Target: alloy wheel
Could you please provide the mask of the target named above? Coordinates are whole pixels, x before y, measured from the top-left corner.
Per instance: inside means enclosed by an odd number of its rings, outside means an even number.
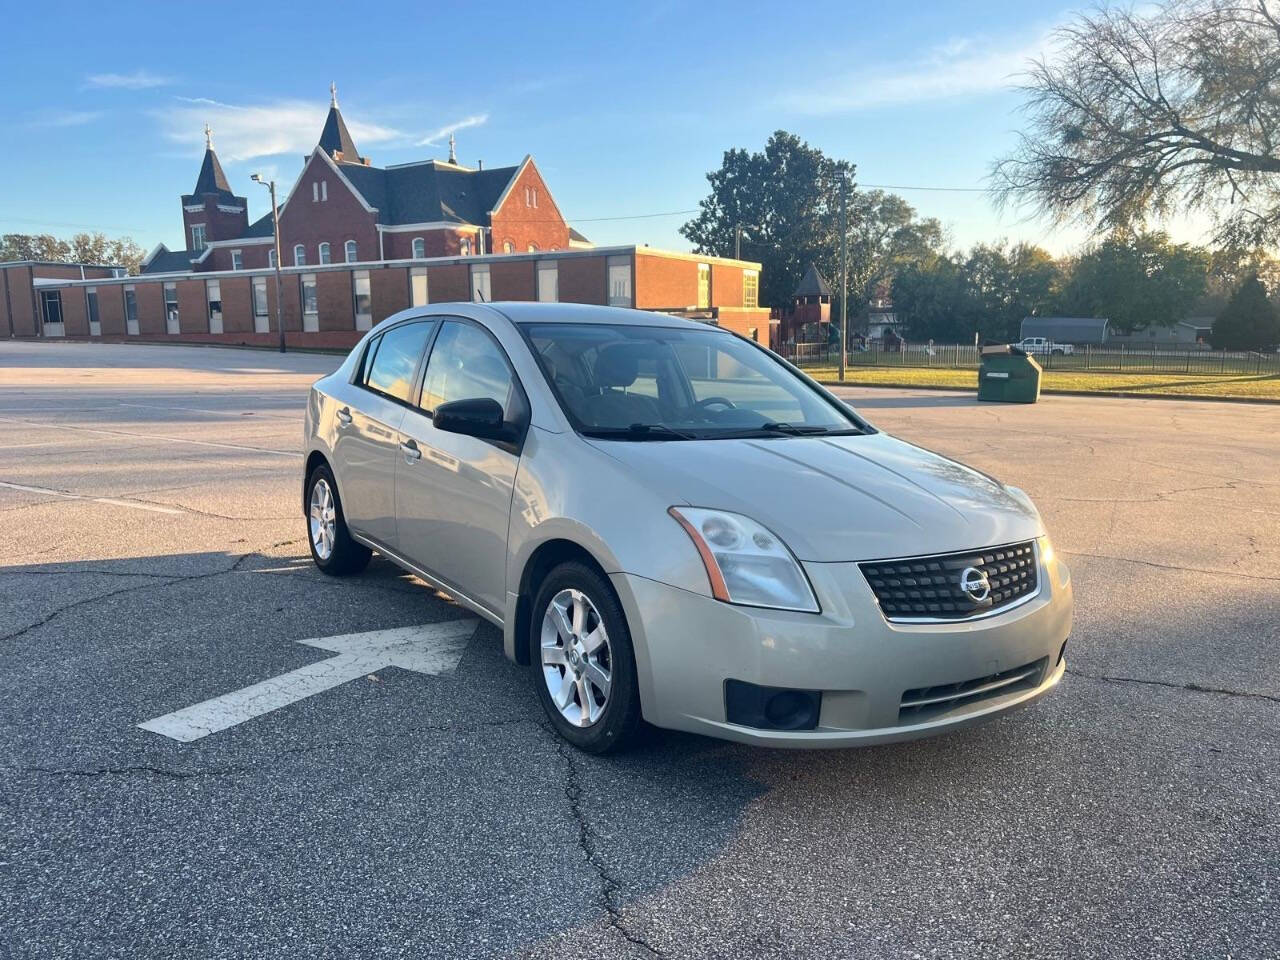
[[[328,560],[333,551],[336,531],[336,510],[332,491],[326,479],[318,478],[312,488],[309,509],[309,522],[311,541],[317,555],[321,560]]]
[[[568,588],[556,593],[545,610],[541,630],[541,663],[544,680],[553,702],[565,720],[574,726],[588,727],[597,722],[607,706],[612,682],[612,652],[607,631],[598,610],[589,598],[580,590]]]

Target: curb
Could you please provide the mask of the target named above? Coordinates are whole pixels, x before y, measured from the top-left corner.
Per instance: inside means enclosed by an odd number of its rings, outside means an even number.
[[[1092,391],[1042,388],[1041,395],[1053,395],[1097,398],[1102,397],[1231,403],[1270,405],[1280,405],[1280,398],[1260,397],[1256,398],[1240,397],[1113,390]],[[974,393],[972,389],[947,386],[901,383],[860,383],[848,380],[844,381],[818,380],[817,382],[825,387],[857,387],[863,389],[908,389],[950,393]]]

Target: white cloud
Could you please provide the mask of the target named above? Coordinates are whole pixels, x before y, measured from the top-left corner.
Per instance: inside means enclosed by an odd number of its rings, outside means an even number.
[[[163,134],[170,142],[200,148],[204,143],[204,123],[208,123],[212,129],[215,148],[223,161],[234,162],[289,154],[306,155],[314,149],[321,133],[326,112],[326,105],[310,101],[292,100],[249,106],[227,104],[207,99],[180,98],[177,105],[153,112],[161,124]],[[369,146],[407,140],[409,135],[394,128],[352,120],[344,116],[356,145],[364,154]]]
[[[1033,37],[993,39],[982,37],[957,37],[936,47],[926,56],[908,64],[886,63],[868,65],[850,74],[835,78],[812,89],[792,91],[779,98],[779,104],[803,113],[824,114],[852,112],[883,107],[922,103],[994,92],[1012,87],[1031,59],[1043,53],[1050,46],[1050,32],[1046,30]]]
[[[30,121],[28,126],[43,128],[65,128],[81,126],[91,123],[105,116],[105,111],[59,111],[43,115]]]
[[[446,125],[417,141],[415,145],[420,146],[436,146],[454,132],[464,129],[478,126],[487,122],[489,114],[479,114],[466,117],[454,123]]]
[[[91,75],[86,78],[86,85],[90,87],[128,89],[148,89],[167,85],[171,83],[171,79],[140,68],[129,74],[107,73]]]

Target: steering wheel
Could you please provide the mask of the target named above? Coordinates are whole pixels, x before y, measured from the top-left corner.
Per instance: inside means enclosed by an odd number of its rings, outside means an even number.
[[[727,398],[716,396],[712,396],[696,401],[693,407],[702,408],[714,405],[724,406],[729,409],[735,409],[737,405]]]

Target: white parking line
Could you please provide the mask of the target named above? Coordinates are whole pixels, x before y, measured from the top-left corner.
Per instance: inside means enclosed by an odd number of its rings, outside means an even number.
[[[471,618],[449,622],[303,640],[297,642],[339,653],[333,657],[139,724],[141,728],[182,742],[191,742],[392,665],[426,674],[449,673],[455,668],[476,628],[478,620]]]
[[[164,514],[178,515],[183,514],[184,510],[135,501],[123,499],[82,495],[54,489],[0,481],[0,487],[42,495],[93,502]]]
[[[151,440],[187,444],[296,458],[302,458],[301,452],[287,451],[244,445],[127,432],[98,429],[60,424],[35,422],[4,417],[0,417],[0,422],[20,424],[46,429],[61,429],[106,436],[121,437],[138,440]]]

